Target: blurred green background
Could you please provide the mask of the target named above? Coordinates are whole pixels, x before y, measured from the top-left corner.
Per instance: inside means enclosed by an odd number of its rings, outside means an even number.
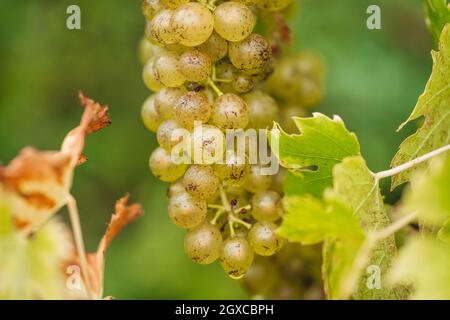
[[[77,169],[73,191],[78,200],[89,251],[95,250],[117,199],[127,192],[131,192],[132,200],[144,204],[145,215],[129,227],[114,241],[107,254],[105,293],[119,298],[156,299],[225,299],[246,297],[238,282],[230,280],[216,265],[204,267],[191,263],[183,252],[183,231],[172,225],[166,213],[165,185],[151,175],[147,166],[148,157],[156,145],[155,136],[144,129],[140,119],[140,105],[149,94],[141,80],[141,66],[137,57],[137,45],[145,27],[138,0],[69,0],[2,0],[0,7],[0,162],[7,164],[24,146],[32,145],[40,149],[57,149],[65,134],[78,123],[82,111],[77,98],[78,89],[99,102],[109,105],[113,124],[105,130],[89,137],[85,152],[90,161]],[[424,86],[431,70],[431,41],[423,21],[423,0],[305,0],[291,20],[296,50],[306,48],[318,50],[327,60],[327,98],[317,110],[329,115],[338,114],[359,137],[364,155],[373,170],[386,169],[399,144],[410,132],[394,133],[396,128],[409,114]],[[82,30],[66,30],[66,9],[71,3],[81,6]],[[380,5],[382,14],[382,29],[371,31],[366,28],[366,9],[371,4]],[[388,200],[395,201],[396,193],[388,195]]]

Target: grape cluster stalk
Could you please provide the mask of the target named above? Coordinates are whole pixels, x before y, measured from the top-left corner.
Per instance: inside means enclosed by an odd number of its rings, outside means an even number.
[[[323,95],[323,63],[320,57],[310,51],[283,57],[290,35],[283,16],[296,1],[289,0],[236,0],[232,1],[210,0],[142,0],[142,10],[147,22],[144,36],[140,44],[140,57],[143,64],[143,82],[153,93],[145,100],[141,112],[143,122],[149,130],[155,132],[159,146],[150,156],[149,163],[151,172],[162,181],[170,183],[167,194],[169,198],[168,213],[174,224],[187,230],[184,242],[185,254],[196,263],[206,265],[218,260],[224,271],[233,279],[241,279],[263,257],[273,256],[282,250],[285,241],[276,232],[283,215],[281,182],[284,172],[273,175],[262,175],[265,164],[248,162],[249,153],[258,151],[248,150],[242,156],[233,148],[219,146],[224,140],[217,138],[217,132],[224,136],[227,130],[267,129],[278,120],[287,131],[296,131],[291,116],[304,115],[310,107],[319,103]],[[180,152],[191,156],[195,151],[214,157],[219,149],[223,152],[222,161],[187,164],[173,160],[174,149],[180,144],[182,137],[176,133],[181,129],[189,131],[189,146]]]

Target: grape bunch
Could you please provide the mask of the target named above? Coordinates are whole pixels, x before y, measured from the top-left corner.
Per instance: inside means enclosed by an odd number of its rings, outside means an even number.
[[[142,10],[147,21],[145,35],[140,44],[140,57],[143,64],[143,82],[153,93],[143,104],[141,112],[143,122],[149,130],[155,132],[159,146],[149,157],[150,171],[161,180],[170,184],[167,193],[169,198],[168,213],[174,224],[187,230],[184,242],[185,254],[196,263],[206,265],[219,260],[224,271],[232,278],[241,279],[252,266],[255,257],[273,256],[283,248],[284,240],[276,232],[283,213],[280,183],[283,171],[274,176],[262,174],[267,163],[250,161],[250,154],[257,152],[247,143],[244,154],[237,152],[234,146],[230,147],[224,134],[230,130],[267,129],[281,117],[279,103],[287,100],[297,92],[286,92],[286,96],[276,96],[267,92],[278,92],[276,85],[265,82],[273,75],[284,81],[297,81],[295,71],[287,75],[277,73],[279,54],[275,38],[255,31],[260,16],[279,18],[293,0],[237,0],[231,1],[209,0],[142,0]],[[321,83],[322,72],[310,54],[306,63],[299,62],[299,57],[292,58],[287,65],[303,74],[305,81],[299,90],[294,84],[288,88],[302,91],[302,98],[309,100],[302,107],[318,102],[317,93],[312,85],[305,90],[305,82]],[[187,156],[192,162],[176,161]],[[200,154],[201,161],[197,161],[195,154]],[[187,137],[178,132],[188,132]]]

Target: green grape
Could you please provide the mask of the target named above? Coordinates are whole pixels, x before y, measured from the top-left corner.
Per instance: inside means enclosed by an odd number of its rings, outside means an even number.
[[[237,237],[226,239],[223,245],[222,252],[220,258],[220,263],[225,272],[231,277],[235,279],[238,279],[244,276],[252,264],[254,256],[253,250],[248,242],[245,238]]]
[[[196,164],[201,164],[208,165],[216,163],[222,160],[225,149],[225,142],[226,144],[225,136],[222,131],[218,128],[214,126],[210,125],[203,125],[195,127],[192,133],[192,140],[191,159],[193,159]]]
[[[141,117],[144,124],[150,131],[155,132],[156,132],[158,128],[162,121],[162,120],[156,111],[155,106],[155,96],[153,95],[149,97],[148,97],[143,104],[141,110]]]
[[[255,261],[249,269],[243,278],[243,284],[246,290],[253,295],[260,294],[267,294],[279,279],[278,271],[273,263],[267,259],[259,257],[255,257]]]
[[[197,47],[197,49],[209,56],[212,61],[216,62],[220,60],[226,56],[228,52],[228,42],[217,34],[216,32],[213,32],[209,38],[204,43]]]
[[[226,185],[225,188],[226,194],[230,196],[231,197],[236,197],[236,198],[240,197],[245,196],[246,192],[246,191],[242,185]]]
[[[229,56],[230,60],[235,67],[251,75],[255,75],[263,72],[267,66],[268,66],[272,56],[272,51],[269,44],[261,35],[253,33],[242,41],[238,42],[231,42],[229,45]]]
[[[171,22],[179,43],[183,45],[191,47],[200,45],[206,41],[212,34],[214,27],[214,21],[213,16],[209,9],[205,5],[195,2],[189,2],[178,7],[174,13]]]
[[[179,68],[179,56],[175,53],[171,52],[167,52],[159,56],[155,61],[155,73],[157,78],[164,86],[169,87],[179,87],[183,84],[185,80],[184,76],[180,73]]]
[[[275,100],[269,95],[263,92],[258,90],[259,91],[254,91],[244,96],[244,98],[247,103],[249,110],[249,121],[248,128],[265,129],[273,125],[273,122],[277,120],[278,116],[278,106]]]
[[[286,175],[287,170],[285,168],[281,167],[280,166],[278,173],[274,176],[272,185],[270,189],[271,189],[281,195],[283,195],[284,191],[283,187],[284,179]]]
[[[241,185],[245,182],[250,170],[250,166],[247,157],[238,154],[232,150],[228,150],[226,153],[226,158],[224,163],[216,164],[215,167],[216,172],[220,179],[229,185]]]
[[[324,91],[321,84],[316,81],[306,78],[301,79],[299,82],[301,93],[301,99],[303,107],[310,107],[318,105],[323,99]]]
[[[156,93],[155,98],[155,109],[159,116],[164,119],[171,119],[175,117],[174,106],[179,99],[186,93],[186,89],[182,87],[172,88],[163,87],[160,91]]]
[[[270,256],[276,253],[282,248],[284,241],[280,236],[276,233],[277,225],[271,222],[264,221],[255,223],[249,232],[248,236],[248,240],[251,245],[256,253],[262,256]]]
[[[163,9],[164,9],[164,7],[160,2],[160,0],[141,0],[141,9],[143,14],[146,18],[147,20],[151,20],[157,12]]]
[[[211,166],[192,165],[186,172],[183,178],[183,184],[187,192],[191,194],[194,198],[203,200],[207,200],[211,198],[217,191],[219,186],[219,180]]]
[[[175,35],[174,31],[172,27],[171,21],[174,11],[169,9],[165,9],[158,12],[147,24],[146,31],[146,35],[148,39],[159,44],[163,45],[175,43]]]
[[[160,146],[166,150],[170,150],[182,141],[182,136],[176,133],[176,130],[185,129],[179,125],[177,121],[173,120],[166,120],[160,124],[157,130],[157,140]]]
[[[241,41],[250,35],[252,32],[256,22],[252,11],[247,6],[237,2],[229,1],[230,2],[225,2],[216,7],[214,14],[214,29],[223,39],[230,41]]]
[[[263,10],[272,11],[279,11],[284,9],[293,2],[291,1],[293,0],[258,0],[257,7]]]
[[[236,95],[231,93],[227,93],[222,95],[217,98],[213,105],[212,110],[212,114],[211,118],[212,122],[222,130],[229,129],[242,129],[246,127],[248,123],[248,110],[246,102],[243,99]]]
[[[162,4],[169,8],[176,8],[181,5],[190,1],[191,0],[159,0],[163,3]]]
[[[196,121],[198,121],[202,123],[206,123],[209,119],[211,115],[211,111],[212,107],[206,95],[201,92],[190,91],[181,96],[177,101],[174,106],[175,116],[179,123],[183,125],[185,128],[192,129]]]
[[[203,265],[211,264],[219,258],[223,243],[222,236],[218,228],[208,223],[204,223],[191,230],[189,230],[185,237],[184,242],[185,253],[190,259],[196,263]]]
[[[212,68],[212,64],[211,60],[208,55],[197,50],[191,50],[182,54],[179,61],[179,70],[188,81],[193,82],[202,82],[206,80],[210,76]]]
[[[268,175],[262,175],[261,172],[262,167],[259,165],[253,165],[251,168],[250,172],[244,185],[245,190],[250,191],[248,192],[255,193],[262,192],[267,190],[271,187],[272,181],[272,176]]]
[[[154,64],[155,59],[150,59],[145,65],[143,69],[143,80],[148,89],[155,92],[161,89],[162,85],[159,81],[156,74]]]
[[[282,215],[283,211],[282,210],[281,200],[281,196],[277,193],[273,191],[266,191],[258,193],[253,196],[251,201],[252,207],[252,215],[256,220],[261,221],[267,221],[272,222],[279,219]]]
[[[169,216],[174,224],[182,228],[189,229],[193,228],[201,224],[205,220],[207,213],[207,203],[204,201],[194,199],[190,194],[186,192],[174,194],[169,200],[169,204],[168,208]]]
[[[143,37],[139,43],[139,59],[144,66],[146,62],[165,52],[165,49],[156,45],[149,41],[144,37]]]
[[[184,185],[181,179],[171,184],[170,184],[167,190],[167,194],[168,198],[170,198],[177,194],[186,192],[185,189]]]
[[[244,73],[239,73],[235,75],[233,79],[232,84],[234,90],[239,93],[247,93],[253,90],[254,86],[254,82],[252,76],[248,75]]]
[[[216,63],[216,76],[218,79],[225,80],[224,82],[218,82],[217,84],[220,89],[225,92],[232,92],[234,91],[232,83],[234,78],[239,72],[231,63],[228,59],[224,59],[219,61]]]
[[[160,147],[154,150],[149,160],[149,166],[153,174],[162,181],[167,182],[173,182],[177,180],[182,177],[186,170],[186,164],[176,164],[172,161],[170,152]]]
[[[280,124],[284,131],[288,133],[297,133],[299,130],[295,124],[293,117],[306,117],[308,114],[305,109],[302,108],[297,105],[288,105],[282,108],[280,114]]]

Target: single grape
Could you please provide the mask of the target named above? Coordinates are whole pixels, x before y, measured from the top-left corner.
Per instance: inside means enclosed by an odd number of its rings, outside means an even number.
[[[217,83],[216,85],[224,92],[233,92],[234,90],[232,82],[235,77],[239,72],[232,64],[228,59],[222,59],[216,63],[216,77],[219,79],[224,80],[222,83],[222,81]]]
[[[191,195],[186,192],[182,192],[174,195],[169,199],[169,204],[168,208],[169,216],[174,224],[182,228],[188,229],[193,228],[201,224],[205,220],[207,213],[207,203],[204,201],[194,199]]]
[[[270,175],[262,175],[261,172],[262,167],[259,165],[253,165],[251,168],[250,172],[244,185],[245,190],[246,190],[252,193],[256,193],[265,191],[269,189],[272,183],[272,176]]]
[[[201,82],[206,80],[210,76],[212,68],[212,64],[211,60],[208,55],[197,50],[191,50],[182,54],[179,61],[179,70],[188,81],[193,82]]]
[[[281,196],[277,193],[273,191],[267,191],[258,193],[253,196],[251,201],[252,207],[252,214],[255,219],[259,221],[267,221],[272,222],[278,219],[282,216],[283,210],[282,212]]]
[[[180,87],[184,83],[185,79],[179,70],[179,56],[172,52],[168,52],[159,56],[155,61],[155,73],[157,78],[161,83],[167,87]]]
[[[192,140],[191,159],[197,164],[210,165],[222,161],[226,143],[225,136],[222,131],[218,128],[214,126],[210,125],[202,125],[195,127],[192,133]]]
[[[273,125],[273,122],[277,120],[278,116],[278,106],[276,101],[269,95],[263,92],[258,90],[259,91],[254,91],[244,96],[244,98],[247,103],[249,110],[249,121],[248,128],[265,129]]]
[[[200,45],[206,41],[212,34],[214,27],[214,21],[213,16],[209,9],[205,5],[195,2],[189,2],[178,7],[174,13],[171,22],[179,43],[183,45],[191,47]]]
[[[231,93],[226,93],[217,98],[213,105],[211,118],[212,122],[222,130],[229,129],[242,129],[246,127],[248,123],[248,110],[246,102],[243,99],[236,95]]]
[[[204,265],[211,264],[219,258],[223,243],[222,236],[218,228],[208,223],[204,223],[193,229],[188,231],[185,237],[184,242],[185,253],[190,259],[196,263]]]
[[[141,117],[144,124],[150,131],[155,132],[156,132],[158,128],[162,121],[161,117],[160,117],[156,111],[155,106],[155,96],[153,95],[149,97],[148,97],[143,104],[141,110]]]
[[[191,194],[194,198],[204,200],[208,200],[217,192],[220,182],[213,169],[211,166],[193,165],[192,164],[186,172],[183,178],[183,184],[187,192]]]
[[[160,146],[165,149],[170,151],[171,149],[182,141],[182,135],[177,134],[177,130],[186,130],[181,126],[180,126],[176,120],[166,120],[160,124],[157,130],[157,140]]]
[[[282,248],[284,241],[280,236],[276,233],[277,225],[271,222],[264,221],[255,223],[249,232],[248,236],[248,240],[251,245],[256,253],[263,256],[270,256],[276,253]]]
[[[160,0],[162,4],[169,8],[176,8],[181,5],[190,1],[191,0]]]
[[[172,161],[170,152],[160,147],[154,150],[149,160],[149,165],[151,170],[154,175],[162,181],[167,182],[173,182],[177,180],[182,177],[186,170],[186,164],[176,164]]]
[[[169,9],[165,9],[158,12],[147,24],[146,31],[146,35],[149,40],[156,43],[163,45],[175,43],[175,35],[174,31],[172,27],[171,21],[174,11]]]
[[[171,184],[170,184],[167,190],[167,197],[170,198],[179,193],[183,193],[186,192],[182,181],[181,179]]]
[[[258,0],[257,7],[263,10],[272,11],[279,11],[284,9],[293,2],[291,1],[293,0]]]
[[[146,18],[147,20],[151,20],[157,12],[165,8],[164,7],[161,3],[160,0],[141,0],[141,9],[143,14]]]
[[[164,119],[171,119],[175,117],[174,106],[181,96],[182,96],[186,93],[186,89],[182,87],[172,88],[163,87],[160,91],[156,93],[155,98],[155,109],[159,116]]]
[[[252,11],[247,6],[237,2],[229,1],[230,2],[225,2],[216,7],[214,14],[214,29],[220,36],[229,41],[241,41],[250,35],[252,32],[256,22]]]
[[[238,279],[245,275],[251,265],[253,261],[254,255],[253,250],[248,242],[245,238],[237,237],[226,239],[223,245],[222,252],[220,258],[220,263],[225,272],[231,277],[235,279]]]
[[[238,198],[246,195],[246,191],[242,185],[228,185],[224,187],[227,194],[228,195],[231,197],[236,198]]]
[[[226,56],[228,52],[228,42],[217,34],[216,32],[213,32],[209,38],[204,43],[197,47],[197,49],[209,56],[212,61],[216,62],[220,60]]]
[[[212,107],[206,95],[201,92],[189,91],[180,97],[174,106],[175,116],[179,123],[181,124],[186,128],[190,130],[193,128],[196,121],[203,123],[206,123],[209,119],[211,115],[211,111]]]
[[[232,185],[240,185],[244,183],[248,175],[250,170],[250,166],[248,160],[246,156],[238,154],[232,150],[228,150],[226,153],[226,158],[224,163],[218,164],[215,165],[215,170],[220,179],[227,184]]]
[[[161,83],[159,82],[155,69],[154,59],[149,59],[151,60],[148,60],[143,69],[143,80],[148,89],[155,92],[159,90],[163,87]]]
[[[253,79],[252,76],[246,74],[241,72],[242,73],[235,74],[234,79],[233,77],[232,85],[234,90],[239,93],[247,93],[253,90],[255,84]]]
[[[254,261],[252,265],[247,272],[243,278],[243,282],[245,289],[253,295],[258,294],[267,294],[279,279],[278,271],[273,263],[267,259],[260,257],[255,257]]]
[[[165,50],[165,49],[156,45],[149,41],[144,37],[143,37],[139,43],[139,59],[144,66],[146,62],[157,57],[158,55],[162,54]]]
[[[272,51],[269,44],[261,35],[253,33],[242,41],[238,42],[231,42],[229,45],[229,56],[230,60],[235,67],[251,75],[262,73],[269,63],[272,56]]]

